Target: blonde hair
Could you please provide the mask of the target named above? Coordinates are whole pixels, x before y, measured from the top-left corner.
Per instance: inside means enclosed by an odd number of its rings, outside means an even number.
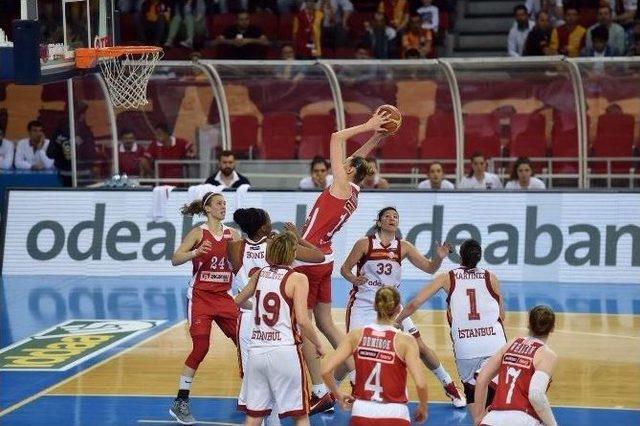
[[[353,177],[353,181],[355,184],[359,184],[366,178],[375,174],[376,168],[375,163],[370,162],[363,157],[359,156],[354,156],[351,160],[350,166],[354,168],[355,172]]]
[[[222,196],[222,194],[215,193],[211,192],[206,192],[201,200],[195,200],[188,204],[183,205],[180,210],[181,214],[186,216],[187,215],[192,216],[197,215],[201,215],[206,216],[205,206],[210,204],[209,203],[213,200],[215,196]]]
[[[266,252],[266,261],[272,265],[290,265],[293,261],[295,257],[295,252],[297,245],[297,237],[292,233],[287,231],[282,233],[281,233],[273,239]]]
[[[392,319],[397,308],[400,303],[400,295],[396,287],[386,286],[381,288],[376,292],[375,297],[374,305],[378,320],[388,320]]]

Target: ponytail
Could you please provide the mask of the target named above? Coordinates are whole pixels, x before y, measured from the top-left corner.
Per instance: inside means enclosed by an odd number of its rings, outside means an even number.
[[[394,316],[396,310],[400,303],[400,295],[396,287],[386,286],[378,290],[375,295],[374,306],[378,320],[391,320]]]

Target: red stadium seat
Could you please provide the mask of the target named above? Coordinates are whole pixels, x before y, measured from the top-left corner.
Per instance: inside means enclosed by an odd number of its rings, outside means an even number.
[[[279,41],[291,41],[293,38],[293,14],[281,14],[278,21],[278,29],[277,36]]]
[[[208,19],[208,31],[211,38],[215,38],[219,35],[223,34],[226,29],[230,26],[235,24],[237,20],[236,15],[231,13],[224,13],[222,14],[218,14],[210,15]]]
[[[553,125],[551,150],[553,157],[578,157],[578,137],[576,113],[574,111],[562,112],[554,111],[554,121]],[[575,172],[579,169],[577,160],[572,162],[552,162],[553,172]]]
[[[264,34],[269,40],[273,41],[277,39],[278,35],[278,20],[275,14],[264,12],[266,13],[256,13],[251,15],[251,24],[256,26],[262,30]]]
[[[417,158],[418,142],[418,138],[419,118],[412,116],[403,116],[403,122],[398,133],[387,138],[382,144],[379,158],[384,160],[405,159],[413,159]],[[414,164],[385,164],[384,168],[384,172],[389,173],[409,173]]]
[[[292,113],[272,113],[264,116],[262,126],[262,138],[263,150],[261,154],[262,158],[267,159],[293,159],[295,156],[295,147],[297,131],[298,117]]]
[[[597,132],[592,148],[591,157],[631,157],[633,153],[633,135],[635,120],[633,116],[628,114],[605,114],[598,117]],[[619,173],[627,173],[630,167],[630,163],[626,162],[618,163],[614,162],[612,165],[612,171]],[[606,164],[602,162],[596,162],[591,165],[593,172],[604,172],[606,169]]]
[[[453,113],[436,112],[427,119],[427,126],[425,138],[420,145],[420,158],[433,160],[456,159],[455,125]],[[445,173],[455,173],[455,164],[445,164],[443,166]]]
[[[353,137],[347,140],[347,155],[349,155],[355,151],[360,147],[370,138],[371,134],[361,134]],[[350,127],[364,123],[370,118],[370,114],[345,114],[346,127]]]
[[[488,157],[500,156],[500,142],[498,132],[498,121],[494,114],[488,113],[481,113],[477,114],[464,114],[463,118],[465,141],[465,145],[464,154],[467,159],[471,154],[477,151]]]
[[[258,118],[252,115],[230,115],[231,145],[231,149],[236,155],[243,156],[248,156],[252,150],[256,148],[258,132]]]
[[[330,153],[329,148],[330,138],[335,129],[335,119],[333,115],[315,114],[310,114],[302,117],[301,132],[301,138],[298,155],[299,159],[310,159],[317,155],[328,158]]]
[[[511,118],[511,140],[509,150],[509,155],[513,157],[525,156],[530,157],[546,157],[547,151],[545,129],[546,124],[544,115],[538,113],[532,114],[515,113]]]
[[[597,22],[597,8],[581,8],[580,13],[579,22],[583,27],[588,28]]]

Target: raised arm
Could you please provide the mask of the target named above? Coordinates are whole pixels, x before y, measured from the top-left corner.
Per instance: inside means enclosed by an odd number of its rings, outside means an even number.
[[[366,276],[362,275],[357,276],[352,272],[353,268],[368,251],[369,239],[365,237],[357,241],[340,269],[341,274],[350,284],[359,285],[366,283]]]
[[[440,267],[444,258],[449,254],[449,246],[446,242],[441,245],[436,243],[434,259],[430,259],[422,255],[413,244],[405,240],[402,240],[402,250],[410,262],[419,269],[430,274],[434,274]]]
[[[211,242],[206,241],[196,249],[192,248],[202,239],[202,231],[198,226],[189,232],[175,252],[172,257],[171,262],[173,266],[178,266],[194,258],[203,253],[205,253],[211,249]]]
[[[427,300],[441,288],[449,288],[449,274],[439,274],[435,279],[421,289],[417,295],[407,304],[406,304],[396,320],[397,323],[400,323],[406,318],[410,316]]]
[[[335,369],[350,357],[362,333],[362,329],[355,329],[350,331],[344,339],[340,343],[336,349],[329,357],[326,361],[323,366],[321,375],[324,382],[343,410],[350,410],[353,400],[350,396],[343,393],[339,388],[334,379],[334,373]]]
[[[424,365],[420,360],[419,349],[414,337],[402,335],[403,344],[406,348],[404,355],[404,359],[409,373],[414,381],[419,400],[419,402],[414,416],[414,420],[419,423],[424,422],[427,418],[428,414],[427,412],[428,392],[426,378],[426,371]]]
[[[307,241],[301,238],[297,228],[293,223],[287,222],[284,226],[285,231],[291,232],[297,237],[298,241],[298,245],[296,249],[296,259],[304,262],[313,263],[320,263],[324,261],[325,257],[324,253],[315,246]]]
[[[537,352],[534,359],[534,363],[536,370],[531,379],[528,394],[529,399],[533,407],[545,426],[556,426],[557,424],[548,400],[546,394],[547,389],[557,362],[557,357],[555,353],[547,347],[543,347]]]

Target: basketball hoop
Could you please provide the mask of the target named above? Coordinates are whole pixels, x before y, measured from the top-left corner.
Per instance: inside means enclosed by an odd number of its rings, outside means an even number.
[[[109,92],[113,106],[119,110],[125,110],[138,109],[147,105],[147,84],[155,66],[163,55],[162,48],[154,46],[116,46],[112,47],[80,48],[75,50],[76,68],[87,69],[99,66]]]

